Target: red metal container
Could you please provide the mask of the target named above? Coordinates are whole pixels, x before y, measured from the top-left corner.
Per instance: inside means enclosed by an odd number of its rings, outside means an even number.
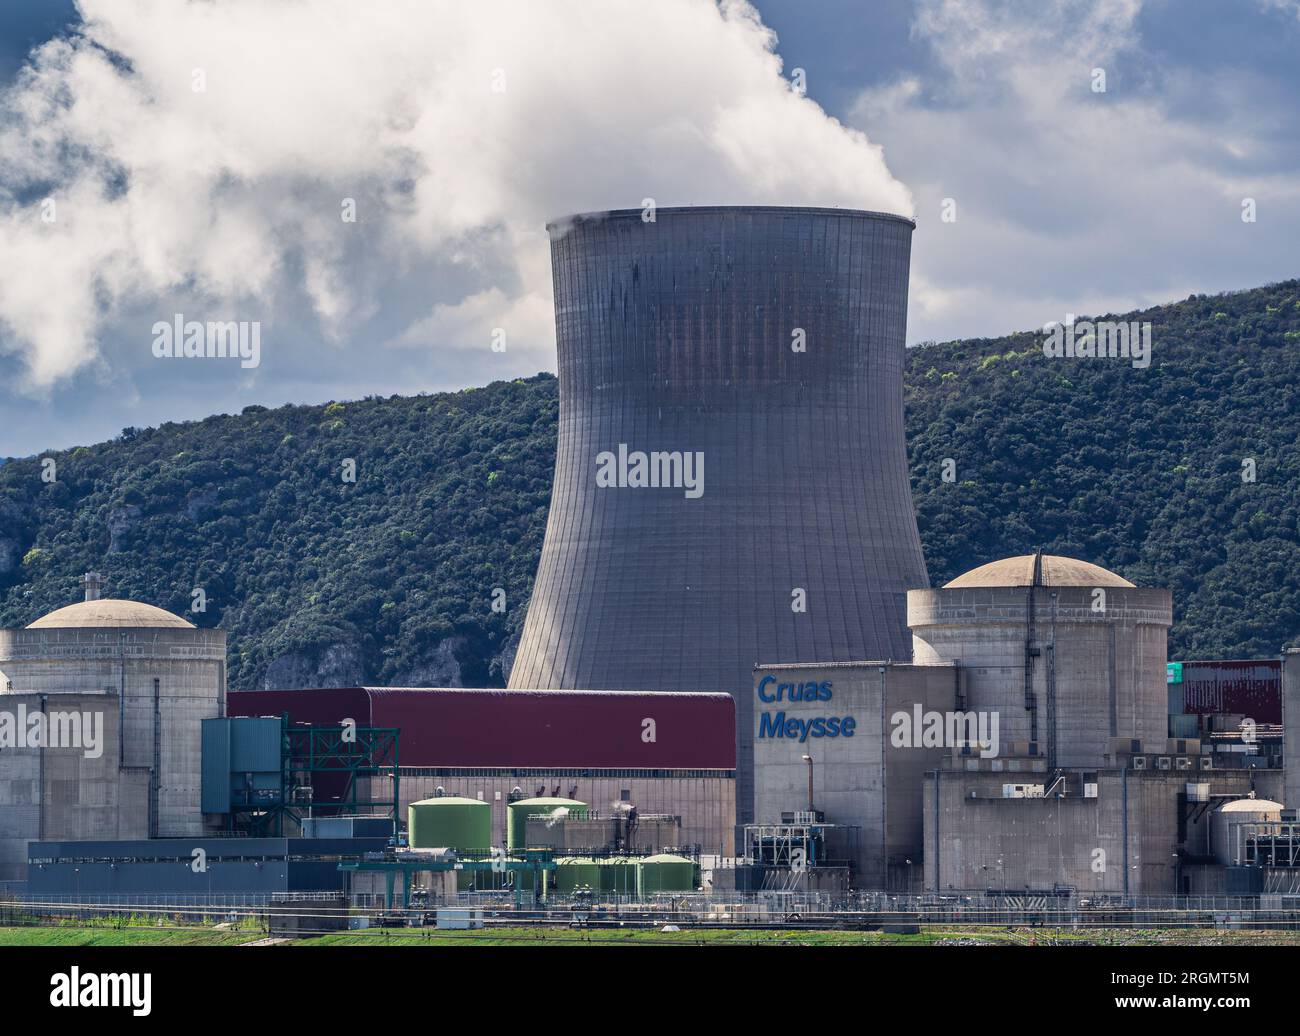
[[[1183,712],[1203,715],[1217,713],[1240,714],[1260,724],[1280,724],[1282,720],[1281,689],[1281,662],[1274,660],[1216,660],[1183,662]]]

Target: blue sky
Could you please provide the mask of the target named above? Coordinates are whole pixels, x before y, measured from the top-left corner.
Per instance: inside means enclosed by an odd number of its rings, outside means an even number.
[[[993,335],[1059,320],[1280,280],[1300,275],[1300,0],[879,0],[873,3],[764,0],[719,12],[704,0],[586,3],[444,5],[395,0],[369,6],[314,0],[274,6],[244,0],[162,5],[146,0],[6,0],[0,15],[0,453],[17,457],[111,437],[122,429],[266,405],[465,387],[554,367],[544,220],[571,211],[657,203],[826,203],[909,211],[916,216],[908,342]],[[260,365],[155,357],[153,327],[181,311],[188,319],[259,321],[263,343]],[[806,76],[807,98],[791,97],[788,80],[796,67]],[[487,345],[495,328],[509,334],[504,354]],[[346,198],[357,208],[355,223],[339,219]],[[1241,220],[1244,199],[1254,199],[1255,222]]]

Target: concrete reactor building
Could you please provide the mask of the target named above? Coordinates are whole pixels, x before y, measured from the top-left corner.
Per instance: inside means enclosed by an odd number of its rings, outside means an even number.
[[[84,577],[85,601],[52,611],[21,630],[0,630],[0,725],[9,724],[0,749],[0,882],[26,878],[29,843],[37,840],[149,838],[202,835],[200,738],[201,720],[223,715],[226,686],[226,634],[200,628],[165,610],[134,601],[99,598],[100,578],[94,572]]]
[[[1076,559],[1037,554],[1000,560],[969,571],[936,590],[915,590],[908,595],[908,623],[913,635],[913,660],[917,665],[960,664],[964,708],[997,715],[1006,755],[1011,745],[1024,746],[1022,753],[1045,757],[1048,768],[1102,766],[1117,738],[1153,743],[1167,737],[1167,632],[1172,623],[1172,600],[1169,590],[1140,588],[1105,569]]]
[[[799,887],[834,889],[848,883],[898,892],[1133,895],[1260,892],[1265,876],[1257,861],[1275,858],[1282,770],[1264,764],[1250,742],[1213,741],[1209,732],[1172,738],[1166,643],[1173,612],[1168,590],[1139,588],[1106,569],[1079,560],[1038,553],[982,565],[939,588],[910,591],[907,611],[915,645],[912,662],[870,661],[756,667],[754,681],[757,824],[746,826],[745,856],[766,873],[792,871],[791,860],[818,861],[795,875]]]
[[[509,688],[725,691],[737,699],[739,732],[752,729],[752,670],[755,663],[906,658],[905,593],[928,582],[912,504],[905,453],[901,373],[913,222],[897,215],[819,208],[702,207],[581,214],[551,225],[560,400],[558,449],[547,531]],[[737,810],[743,822],[753,814],[753,745],[746,733],[738,744]]]

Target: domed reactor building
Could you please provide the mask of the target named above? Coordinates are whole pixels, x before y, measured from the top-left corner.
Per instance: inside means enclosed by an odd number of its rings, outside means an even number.
[[[8,722],[8,736],[0,736],[0,881],[21,881],[27,877],[28,845],[33,841],[130,839],[201,836],[217,818],[204,818],[200,811],[201,761],[201,721],[224,714],[226,686],[226,635],[223,631],[198,628],[180,617],[143,602],[99,597],[99,574],[89,572],[83,581],[86,600],[54,610],[22,629],[0,629],[0,734]]]
[[[1246,874],[1247,836],[1270,834],[1260,826],[1233,833],[1234,824],[1274,824],[1284,773],[1261,757],[1235,751],[1214,734],[1175,737],[1170,728],[1166,646],[1173,610],[1169,589],[1136,586],[1112,571],[1079,559],[1038,552],[983,564],[934,589],[915,589],[906,596],[913,647],[911,660],[786,664],[759,668],[754,688],[757,825],[746,828],[745,856],[771,872],[787,866],[790,847],[806,848],[804,859],[850,860],[854,886],[915,894],[1014,896],[1224,894],[1260,891],[1263,873]],[[816,867],[795,876],[806,888],[835,889],[834,867]],[[1272,875],[1279,887],[1298,887],[1296,880]],[[1213,806],[1228,800],[1244,800],[1224,812]]]
[[[549,519],[535,585],[509,683],[510,688],[727,691],[738,701],[738,821],[752,818],[752,693],[755,664],[909,658],[905,592],[929,585],[911,498],[905,452],[902,377],[912,221],[890,214],[820,208],[700,207],[582,214],[550,225],[560,389],[559,441]]]
[[[1172,623],[1171,592],[1163,588],[1139,588],[1108,569],[1077,559],[1038,553],[1002,559],[971,570],[936,589],[915,592],[909,596],[909,619],[914,639],[914,661],[919,665],[961,665],[966,708],[998,714],[1002,743],[1034,747],[1050,769],[1103,767],[1116,739],[1163,745],[1168,733],[1166,670],[1168,631]]]

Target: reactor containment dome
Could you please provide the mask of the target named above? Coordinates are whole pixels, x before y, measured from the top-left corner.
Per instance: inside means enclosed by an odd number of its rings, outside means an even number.
[[[199,628],[181,617],[144,602],[100,597],[101,577],[92,571],[82,579],[86,599],[54,610],[21,629],[0,629],[0,713],[36,718],[45,736],[20,745],[0,745],[0,881],[21,881],[27,877],[28,846],[32,841],[138,839],[164,837],[201,837],[218,822],[201,813],[201,721],[225,714],[226,636],[221,630]]]
[[[1172,620],[1172,599],[1167,589],[1140,588],[1105,568],[1078,559],[1039,554],[1001,559],[976,568],[937,588],[909,592],[909,624],[914,636],[913,659],[919,665],[960,665],[964,675],[965,707],[998,720],[1000,755],[1042,755],[1050,768],[1103,768],[1121,744],[1164,745],[1167,732],[1166,639]]]

